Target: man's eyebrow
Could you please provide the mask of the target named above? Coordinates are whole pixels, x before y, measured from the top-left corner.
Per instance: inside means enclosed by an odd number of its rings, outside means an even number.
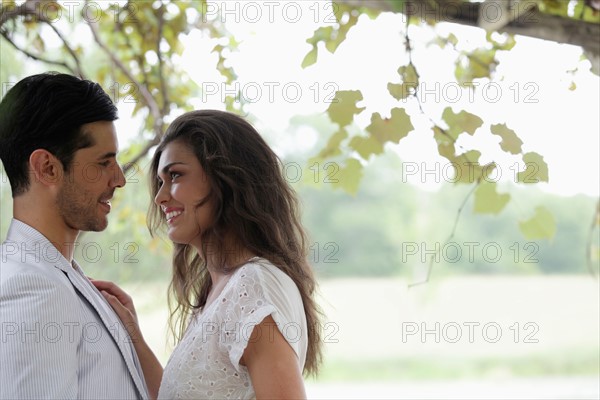
[[[100,160],[112,158],[116,157],[116,152],[108,152],[102,155],[98,158]]]

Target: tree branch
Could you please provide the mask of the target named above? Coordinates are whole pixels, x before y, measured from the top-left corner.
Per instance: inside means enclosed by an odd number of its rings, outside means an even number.
[[[139,161],[141,159],[145,156],[152,147],[156,146],[159,142],[159,137],[155,136],[153,139],[149,140],[141,151],[134,157],[123,166],[123,171],[126,176],[128,171],[132,169]]]
[[[467,202],[478,187],[483,182],[480,178],[476,183],[471,189],[468,193],[459,207],[457,211],[453,227],[448,237],[440,247],[440,250],[446,246],[454,236],[463,210],[465,207]],[[437,255],[437,253],[431,257],[430,262],[428,266],[427,273],[423,281],[415,282],[408,285],[408,289],[409,288],[423,284],[427,283],[429,281],[431,273],[433,267],[433,263]]]
[[[139,89],[143,99],[149,109],[150,113],[154,119],[154,125],[153,129],[156,137],[160,137],[162,134],[162,116],[159,107],[151,94],[148,90],[145,85],[142,85],[116,56],[105,44],[100,37],[97,28],[96,23],[88,21],[91,31],[96,42],[109,57],[111,60],[132,83]]]
[[[63,62],[49,59],[36,55],[30,52],[25,49],[21,48],[15,43],[10,38],[5,30],[2,30],[0,33],[2,37],[18,51],[28,57],[33,59],[37,61],[43,62],[50,65],[54,65],[63,67],[70,72],[75,75],[78,73],[67,64]]]
[[[0,30],[3,37],[20,52],[33,59],[53,65],[63,66],[74,75],[85,78],[78,56],[69,44],[64,36],[43,13],[42,14],[36,6],[40,3],[36,0],[27,0],[26,2],[11,9],[5,6],[1,7],[0,20]],[[6,29],[1,29],[4,24],[19,17],[26,17],[31,15],[39,22],[47,24],[56,34],[62,42],[64,47],[74,60],[75,64],[75,69],[71,68],[67,63],[50,60],[32,53],[24,49],[19,48],[9,37]]]
[[[156,47],[156,51],[158,58],[158,75],[160,82],[160,86],[161,88],[163,101],[162,114],[165,115],[168,113],[169,105],[168,95],[164,77],[163,63],[163,59],[160,47],[161,39],[162,41],[164,22],[164,6],[162,3],[158,11],[158,30]]]
[[[95,41],[108,56],[113,63],[139,90],[143,99],[149,110],[150,115],[153,117],[153,127],[154,137],[148,141],[142,150],[131,160],[127,162],[123,169],[126,175],[129,170],[135,166],[138,161],[146,155],[151,148],[157,145],[162,135],[163,115],[156,101],[145,85],[140,83],[123,63],[108,47],[101,39],[95,22],[87,21]],[[140,68],[143,72],[143,65],[140,65]],[[158,54],[160,60],[160,52]],[[159,42],[160,44],[160,35]]]
[[[2,5],[1,9],[2,11],[0,14],[0,28],[7,22],[21,16],[34,15],[38,15],[35,9],[35,5],[32,6],[31,1],[27,1],[20,5],[13,8]]]
[[[588,233],[588,236],[586,246],[586,262],[589,273],[595,278],[599,278],[598,277],[595,270],[592,264],[592,245],[593,235],[597,225],[599,224],[600,218],[600,200],[598,200],[597,206],[592,219]]]
[[[45,21],[62,41],[64,46],[72,57],[75,62],[76,66],[76,74],[81,78],[85,78],[85,74],[84,74],[78,57],[74,50],[70,47],[66,39],[58,29],[49,21],[45,19]]]
[[[454,237],[461,214],[468,200],[481,183],[481,178],[479,178],[476,183],[467,195],[458,209],[455,219],[454,224],[449,236],[444,243],[442,247],[446,245]],[[449,135],[443,128],[439,127],[435,121],[430,116],[425,113],[418,95],[418,85],[417,87],[412,95],[415,99],[418,105],[421,114],[425,115],[435,128],[436,127],[456,145],[456,140]],[[406,19],[404,39],[405,37],[405,46],[409,59],[409,64],[414,67],[412,55],[412,47],[409,34],[409,18]],[[412,283],[408,285],[408,288],[427,283],[429,281],[433,267],[433,263],[437,255],[436,253],[431,259],[427,271],[425,279],[422,281]],[[461,156],[469,163],[470,161],[464,152]]]
[[[526,13],[515,19],[497,31],[511,34],[515,34],[580,46],[589,54],[595,57],[600,57],[600,24],[592,23],[571,18],[567,18],[543,13],[535,9],[529,9]],[[478,20],[483,3],[475,3],[458,0],[437,0],[437,8],[432,7],[427,0],[409,0],[405,2],[373,0],[334,0],[337,2],[346,4],[356,7],[364,7],[382,11],[401,13],[426,20],[455,23],[470,26],[478,27]]]

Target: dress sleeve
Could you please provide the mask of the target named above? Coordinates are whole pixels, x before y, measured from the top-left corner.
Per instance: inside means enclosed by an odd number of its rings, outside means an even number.
[[[298,321],[297,304],[293,304],[295,296],[289,296],[285,281],[283,282],[263,267],[257,264],[248,264],[240,268],[234,277],[228,295],[220,299],[219,309],[217,312],[222,319],[221,326],[221,350],[227,353],[233,366],[240,371],[240,360],[256,325],[260,324],[267,316],[271,315],[276,324],[260,331],[258,335],[274,335],[274,328],[279,330],[297,354],[301,328],[301,321]],[[297,290],[292,281],[293,288]]]

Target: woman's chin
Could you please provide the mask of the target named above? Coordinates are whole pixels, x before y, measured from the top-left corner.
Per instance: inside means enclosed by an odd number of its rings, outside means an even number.
[[[198,239],[198,235],[183,235],[177,232],[170,230],[167,235],[170,240],[174,243],[176,244],[191,245],[195,247],[196,247],[196,243],[195,243]]]

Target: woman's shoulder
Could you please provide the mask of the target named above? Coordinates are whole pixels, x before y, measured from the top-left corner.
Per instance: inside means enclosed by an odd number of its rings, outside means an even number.
[[[283,271],[268,260],[260,257],[254,257],[236,270],[231,278],[231,290],[239,295],[264,298],[269,303],[276,304],[290,308],[294,308],[296,304],[302,304],[300,291],[292,279]]]
[[[254,257],[237,269],[234,273],[238,280],[243,281],[251,280],[269,288],[276,288],[281,287],[284,289],[293,288],[297,290],[296,286],[292,279],[283,271],[268,260],[261,257]]]

